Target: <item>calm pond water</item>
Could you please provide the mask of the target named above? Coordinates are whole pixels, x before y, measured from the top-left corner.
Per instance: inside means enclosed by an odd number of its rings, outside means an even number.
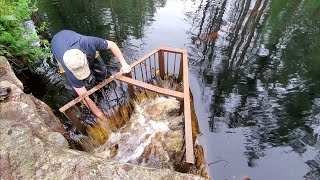
[[[42,19],[47,22],[51,35],[62,29],[70,29],[85,34],[106,38],[118,42],[130,63],[161,45],[187,49],[189,54],[190,85],[194,96],[196,111],[203,135],[199,138],[204,147],[210,175],[213,179],[240,179],[245,176],[260,180],[279,179],[283,180],[320,179],[319,127],[320,113],[320,2],[316,0],[214,0],[82,0],[78,1],[64,0],[38,0],[37,5]],[[48,96],[55,96],[54,91],[48,89],[45,101],[53,106],[58,106],[61,104],[52,102]],[[115,60],[108,60],[108,69],[116,72]]]

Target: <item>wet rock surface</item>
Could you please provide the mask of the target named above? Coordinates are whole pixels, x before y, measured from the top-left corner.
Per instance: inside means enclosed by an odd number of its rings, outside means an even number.
[[[67,148],[66,138],[68,138],[67,134],[57,118],[53,114],[48,106],[35,98],[31,95],[24,94],[22,90],[22,84],[15,76],[11,69],[9,64],[5,58],[0,57],[0,68],[5,69],[5,73],[0,77],[0,88],[10,88],[11,92],[5,100],[0,102],[0,179],[202,179],[201,177],[188,174],[178,173],[168,169],[158,169],[146,168],[126,163],[121,163],[113,161],[108,161],[104,159],[85,152],[78,151]]]

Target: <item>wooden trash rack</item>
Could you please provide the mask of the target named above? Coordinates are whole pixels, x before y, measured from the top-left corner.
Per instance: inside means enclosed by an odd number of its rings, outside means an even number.
[[[184,115],[185,127],[186,160],[187,163],[194,164],[194,152],[193,147],[192,126],[191,117],[190,96],[188,74],[188,66],[187,51],[183,49],[164,47],[160,47],[149,53],[130,65],[132,71],[127,74],[118,73],[106,79],[91,89],[86,93],[74,99],[59,109],[75,126],[81,133],[85,134],[85,127],[76,116],[72,114],[71,107],[75,105],[91,94],[113,81],[117,80],[128,84],[128,92],[130,97],[134,99],[134,88],[140,88],[176,98],[181,102],[180,108]],[[161,79],[165,79],[167,75],[172,75],[176,76],[179,82],[183,82],[183,92],[176,91],[160,87],[147,83],[149,80],[154,79],[156,75],[160,75]]]

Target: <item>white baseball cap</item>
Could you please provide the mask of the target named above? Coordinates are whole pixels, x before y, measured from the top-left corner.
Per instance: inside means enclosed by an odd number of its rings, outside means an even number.
[[[81,50],[77,49],[70,49],[65,52],[63,56],[63,60],[66,66],[73,74],[77,79],[82,80],[87,78],[90,74],[90,69],[88,63],[87,57],[86,56]]]

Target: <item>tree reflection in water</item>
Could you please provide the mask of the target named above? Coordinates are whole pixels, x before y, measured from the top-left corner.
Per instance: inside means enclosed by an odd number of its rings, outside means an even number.
[[[320,4],[313,1],[270,1],[266,0],[244,1],[219,0],[221,1],[201,1],[199,8],[194,14],[192,34],[194,42],[199,39],[191,48],[198,48],[202,50],[202,54],[190,53],[193,66],[204,79],[206,86],[210,88],[212,93],[209,125],[212,132],[221,132],[219,122],[227,123],[229,129],[244,127],[251,130],[245,132],[246,141],[244,154],[247,158],[249,167],[257,166],[256,161],[265,155],[266,148],[289,146],[302,156],[309,149],[318,148],[318,143],[319,107],[319,83],[320,78],[318,69],[319,65],[320,28],[320,18],[319,14]],[[319,154],[313,159],[305,159],[311,170],[305,177],[319,177]],[[216,31],[220,32],[218,38],[202,42],[201,37]]]

